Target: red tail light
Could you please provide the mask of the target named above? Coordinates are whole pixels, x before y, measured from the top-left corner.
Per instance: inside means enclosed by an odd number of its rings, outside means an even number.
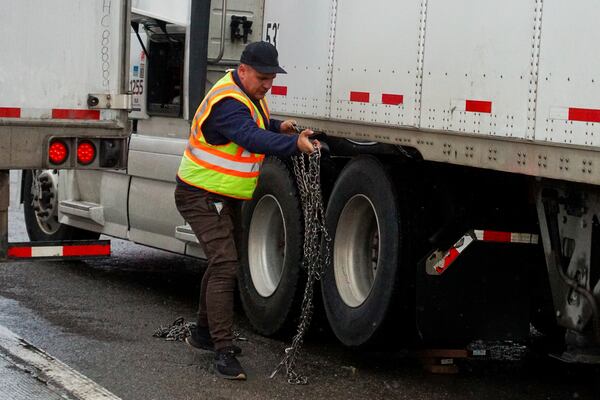
[[[51,142],[48,150],[48,154],[50,162],[57,165],[63,163],[67,159],[68,153],[68,149],[65,143],[60,140],[55,140]]]
[[[87,165],[93,162],[96,156],[96,148],[92,142],[85,140],[87,141],[82,141],[78,143],[77,150],[77,159],[79,163],[83,165]]]

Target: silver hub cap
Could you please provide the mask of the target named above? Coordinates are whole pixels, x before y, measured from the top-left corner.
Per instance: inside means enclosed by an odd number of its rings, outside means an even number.
[[[57,190],[58,174],[56,170],[34,170],[33,175],[31,191],[33,199],[32,204],[38,225],[43,232],[49,235],[53,234],[59,229],[60,225],[58,221],[58,209]]]
[[[285,260],[286,228],[280,204],[274,196],[266,195],[260,199],[255,208],[250,222],[248,250],[250,275],[254,286],[259,295],[263,297],[269,297],[274,293],[280,283],[283,272]]]
[[[365,196],[361,194],[353,196],[344,207],[339,218],[336,229],[333,253],[334,272],[337,289],[344,303],[350,307],[357,307],[364,303],[371,291],[376,276],[380,249],[379,243],[380,229],[373,203]]]

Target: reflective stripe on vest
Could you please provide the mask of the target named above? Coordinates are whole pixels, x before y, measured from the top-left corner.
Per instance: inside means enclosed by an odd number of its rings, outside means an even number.
[[[257,110],[255,105],[249,99],[250,105],[245,102],[246,99],[241,98],[246,94],[242,95],[228,88],[217,91],[220,92],[213,96],[209,93],[208,95],[211,95],[210,108],[207,113],[208,103],[203,102],[195,115],[200,116],[194,119],[191,130],[193,135],[198,136],[198,127],[201,126],[210,113],[213,105],[224,98],[228,97],[232,97],[244,103],[250,110],[252,118],[258,126],[264,129],[266,125],[262,119],[261,113]],[[264,115],[269,115],[266,111]]]
[[[209,116],[214,105],[225,98],[233,98],[239,101],[248,108],[253,119],[259,128],[265,129],[269,119],[269,112],[266,99],[262,98],[259,103],[262,110],[258,109],[256,104],[235,84],[232,73],[228,73],[215,84],[207,94],[197,110],[192,123],[189,140],[178,173],[179,178],[189,184],[209,191],[228,196],[243,199],[251,199],[256,186],[260,168],[264,155],[252,153],[233,142],[220,145],[212,145],[206,141],[201,129],[203,123]]]
[[[248,174],[251,176],[258,176],[260,165],[260,161],[251,163],[228,160],[199,149],[188,146],[187,151],[190,152],[194,160],[198,160],[205,164],[209,164],[218,166],[224,169],[227,169],[242,174]]]

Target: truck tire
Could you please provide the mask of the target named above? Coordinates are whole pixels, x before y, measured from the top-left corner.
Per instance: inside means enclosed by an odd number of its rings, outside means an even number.
[[[406,214],[403,210],[405,202],[400,199],[392,181],[381,163],[375,158],[361,156],[349,162],[340,174],[331,193],[326,212],[326,224],[331,237],[332,264],[324,274],[322,285],[323,300],[327,318],[334,333],[344,345],[356,347],[371,347],[384,342],[389,349],[391,344],[382,339],[396,334],[392,343],[396,343],[413,331],[405,326],[414,326],[414,320],[404,324],[404,328],[397,332],[403,321],[402,308],[409,309],[409,303],[402,298],[407,297],[408,277],[402,270],[407,268],[408,252],[406,226]]]
[[[282,331],[291,320],[290,313],[300,294],[298,288],[304,275],[300,268],[302,258],[303,226],[299,200],[294,178],[290,171],[281,160],[274,158],[267,158],[262,167],[259,182],[252,200],[244,203],[241,213],[242,228],[241,267],[239,278],[240,295],[246,315],[257,332],[267,336],[272,336]]]
[[[100,233],[85,230],[58,223],[58,174],[56,170],[48,170],[29,170],[23,171],[23,194],[24,216],[28,235],[31,241],[53,241],[76,240],[95,240],[99,238]]]

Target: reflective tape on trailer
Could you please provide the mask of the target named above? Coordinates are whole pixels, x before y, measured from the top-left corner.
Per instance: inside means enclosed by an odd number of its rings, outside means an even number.
[[[474,230],[475,235],[477,240],[489,242],[512,243],[537,244],[539,240],[539,236],[537,234],[523,233],[507,232],[503,232],[488,230]]]
[[[600,122],[600,110],[596,109],[573,108],[569,108],[568,113],[568,120],[571,121],[589,122],[596,123]]]
[[[370,100],[370,93],[368,92],[351,91],[350,94],[350,101],[353,102],[363,102],[368,103]]]
[[[64,120],[102,120],[100,110],[84,109],[51,108],[30,108],[8,107],[0,107],[0,118],[27,119],[41,119]]]
[[[20,108],[6,107],[0,107],[0,118],[20,118],[21,116],[21,110]]]
[[[380,100],[379,104],[388,105],[404,105],[404,95],[400,94],[390,93],[381,93],[380,97],[376,96],[371,96],[371,92],[351,91],[349,94],[349,102],[367,103],[378,104],[377,100],[381,99]]]
[[[42,242],[8,243],[8,259],[14,259],[51,258],[82,258],[107,257],[111,255],[111,251],[110,240],[102,240],[98,241],[84,241]]]
[[[287,90],[288,90],[287,86],[277,86],[275,85],[271,87],[271,94],[274,95],[283,96],[287,96]]]
[[[573,121],[578,122],[596,123],[600,123],[600,109],[585,108],[571,107],[550,107],[550,119],[557,120]]]
[[[470,234],[466,234],[453,245],[453,247],[448,250],[441,260],[440,260],[434,265],[434,269],[437,274],[442,274],[459,256],[471,243],[476,240]]]
[[[100,110],[76,109],[52,109],[52,119],[57,119],[80,120],[100,120]]]
[[[492,101],[485,100],[465,99],[455,99],[451,101],[451,107],[452,111],[460,111],[465,112],[478,113],[491,114],[493,105]]]
[[[400,105],[404,103],[404,95],[386,93],[382,93],[381,102],[386,105]]]
[[[536,234],[526,233],[495,231],[493,230],[472,230],[465,233],[450,249],[443,251],[438,249],[432,252],[426,260],[426,272],[431,275],[440,275],[446,271],[471,244],[477,241],[485,242],[500,243],[529,244],[537,244],[539,241],[539,236]]]

